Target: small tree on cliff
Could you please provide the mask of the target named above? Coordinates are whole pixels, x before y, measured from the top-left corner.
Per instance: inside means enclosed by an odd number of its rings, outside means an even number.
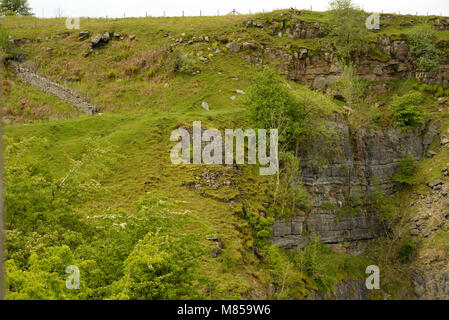
[[[366,47],[368,32],[365,25],[365,13],[350,0],[333,0],[329,2],[331,34],[334,39],[334,43],[337,53],[343,61],[350,60],[354,53],[366,51]]]
[[[1,0],[0,5],[0,11],[2,15],[9,15],[13,13],[17,15],[25,16],[32,15],[31,10],[31,8],[30,8],[27,0]]]
[[[276,73],[273,69],[266,67],[263,71],[258,72],[246,97],[245,103],[250,113],[250,117],[257,127],[265,129],[278,129],[279,141],[279,157],[277,165],[278,168],[274,190],[274,206],[280,215],[284,214],[287,208],[293,211],[299,201],[304,198],[302,191],[300,191],[298,149],[298,144],[307,129],[306,122],[311,110],[306,102],[295,97],[283,83],[283,81]]]

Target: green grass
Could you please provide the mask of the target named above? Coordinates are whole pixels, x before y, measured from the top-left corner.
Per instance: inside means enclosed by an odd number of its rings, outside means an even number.
[[[85,180],[96,179],[106,191],[76,205],[74,209],[89,229],[99,227],[106,229],[96,237],[86,231],[83,245],[72,245],[70,241],[55,241],[54,248],[67,244],[77,263],[97,265],[99,269],[89,269],[91,274],[101,271],[107,274],[99,277],[107,283],[90,283],[95,292],[82,293],[94,298],[125,297],[125,269],[151,246],[158,225],[150,223],[139,237],[126,229],[117,232],[113,224],[129,223],[140,214],[138,202],[154,194],[172,204],[170,211],[190,213],[181,222],[169,219],[160,223],[163,235],[175,239],[192,239],[193,247],[204,250],[196,259],[193,286],[196,292],[186,298],[292,298],[287,295],[267,295],[267,288],[277,281],[279,274],[284,274],[295,298],[305,298],[311,289],[332,291],[339,280],[363,278],[367,258],[350,256],[321,248],[318,253],[317,272],[309,274],[295,261],[300,256],[271,248],[275,253],[271,262],[259,259],[255,252],[258,245],[246,210],[260,218],[264,212],[264,203],[269,202],[268,191],[272,186],[269,180],[259,176],[255,166],[242,166],[242,175],[232,175],[220,166],[206,169],[221,172],[236,184],[233,188],[203,187],[204,196],[185,186],[184,182],[201,181],[204,166],[175,166],[170,161],[169,154],[172,144],[169,140],[171,131],[181,126],[191,126],[193,121],[201,120],[204,127],[223,129],[250,126],[243,102],[244,96],[236,93],[237,89],[248,91],[258,67],[249,66],[246,56],[257,52],[236,55],[225,53],[215,54],[215,47],[223,48],[226,40],[256,41],[275,48],[284,47],[318,49],[329,38],[292,40],[269,35],[269,31],[256,28],[245,29],[241,23],[248,20],[261,21],[284,19],[279,15],[290,11],[283,11],[247,16],[164,18],[94,19],[81,18],[81,29],[95,34],[107,31],[136,36],[136,40],[113,41],[86,57],[82,55],[89,50],[89,41],[78,42],[75,30],[65,39],[54,38],[56,34],[66,32],[64,19],[40,19],[29,17],[2,18],[1,24],[13,38],[41,38],[42,42],[32,42],[21,45],[19,50],[29,55],[29,62],[43,75],[87,96],[92,104],[99,106],[102,115],[88,116],[80,115],[70,106],[19,81],[9,71],[3,84],[5,106],[18,121],[3,130],[7,140],[19,141],[34,137],[49,141],[46,147],[29,147],[26,159],[33,162],[31,173],[45,171],[58,181],[62,180],[73,164],[73,159],[80,159],[85,151],[85,142],[92,138],[100,145],[113,147],[116,162],[112,167],[102,162],[82,170]],[[343,116],[342,103],[334,100],[332,96],[312,91],[303,85],[289,81],[293,94],[314,106],[314,115],[324,127],[329,120]],[[173,49],[190,56],[201,73],[193,75],[177,73],[166,69],[172,55],[168,46],[184,32],[186,39],[207,35],[212,42],[179,45]],[[449,160],[443,151],[433,159],[426,159],[418,164],[419,184],[434,177],[443,163]],[[126,69],[140,62],[139,54],[150,51],[159,54],[161,58],[133,74],[127,74]],[[328,13],[303,11],[301,15],[293,17],[310,22],[328,23]],[[219,235],[223,243],[223,253],[216,258],[210,256],[211,242],[206,238]],[[392,92],[380,98],[387,100],[394,94],[403,94],[412,89],[412,82],[398,82]],[[373,109],[355,111],[359,125],[372,124]],[[424,108],[431,119],[438,118],[435,99],[428,97]],[[409,31],[397,27],[401,22],[396,17],[386,29],[381,31],[392,35]],[[94,222],[90,217],[99,215],[114,216],[109,223]],[[16,271],[32,282],[33,276],[29,271],[30,264]],[[207,63],[201,62],[198,57],[214,54]],[[66,275],[45,275],[61,282]],[[210,104],[210,112],[200,107],[203,100]],[[37,116],[31,112],[44,106],[48,107]],[[39,251],[38,261],[45,261],[45,254]],[[448,117],[443,117],[444,128],[449,127]],[[225,200],[231,197],[238,199],[231,205]],[[382,125],[388,126],[388,110]],[[431,172],[425,170],[432,166],[439,167]],[[24,103],[31,111],[21,110]],[[113,267],[105,265],[110,259]]]

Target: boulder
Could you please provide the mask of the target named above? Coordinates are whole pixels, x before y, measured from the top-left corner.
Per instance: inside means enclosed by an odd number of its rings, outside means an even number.
[[[443,145],[449,144],[449,140],[445,135],[441,135],[440,138],[440,144]]]
[[[90,37],[90,32],[88,31],[83,31],[79,33],[78,38],[79,41],[83,41]]]
[[[105,32],[102,37],[102,41],[105,43],[108,43],[111,37],[109,33],[110,32]]]
[[[242,45],[243,50],[254,49],[258,48],[257,47],[257,45],[253,43],[246,42],[245,41]]]
[[[229,48],[227,49],[234,53],[237,53],[241,51],[242,45],[240,43],[236,42],[231,42],[225,45],[227,46],[225,47]]]
[[[427,184],[428,188],[429,186],[430,188],[435,190],[436,189],[441,188],[442,184],[443,186],[443,181],[440,179],[433,181]]]
[[[92,48],[96,48],[96,47],[100,46],[100,45],[102,41],[102,36],[100,35],[96,35],[91,41]]]

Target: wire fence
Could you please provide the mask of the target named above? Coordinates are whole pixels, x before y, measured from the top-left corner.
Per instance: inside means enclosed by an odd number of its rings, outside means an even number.
[[[254,10],[250,9],[240,10],[236,9],[228,10],[222,10],[218,9],[214,10],[206,10],[200,9],[194,13],[192,10],[187,11],[185,10],[180,10],[176,13],[169,14],[168,11],[154,12],[150,11],[146,11],[139,15],[129,15],[125,12],[119,16],[115,15],[111,16],[107,15],[103,16],[93,17],[91,18],[104,18],[108,19],[129,18],[156,17],[209,17],[218,16],[241,15],[253,15],[270,12],[276,10],[282,10],[280,9],[260,9]],[[413,12],[403,11],[386,11],[382,10],[378,11],[366,11],[371,13],[376,12],[384,14],[391,14],[425,16],[435,16],[446,17],[448,13],[441,11],[417,11]],[[42,10],[42,15],[35,15],[40,18],[61,18],[66,17],[60,8],[55,10],[55,14],[46,16],[44,10]],[[310,11],[323,12],[327,10],[317,10],[312,6],[305,8],[290,8],[290,9],[302,11]],[[287,7],[282,9],[288,9]],[[363,6],[361,9],[364,10]]]

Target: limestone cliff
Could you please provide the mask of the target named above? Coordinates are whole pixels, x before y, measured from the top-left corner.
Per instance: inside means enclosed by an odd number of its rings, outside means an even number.
[[[400,131],[393,128],[379,129],[367,128],[353,129],[345,122],[333,122],[332,126],[335,130],[336,152],[329,156],[326,164],[317,163],[311,155],[320,151],[324,144],[311,145],[300,152],[303,182],[312,199],[313,210],[307,214],[301,212],[295,217],[276,221],[273,230],[273,241],[281,247],[288,248],[305,245],[309,239],[308,235],[313,234],[319,235],[322,241],[337,248],[343,248],[354,253],[359,253],[364,241],[376,238],[381,234],[382,228],[374,212],[366,210],[358,214],[341,216],[339,208],[344,207],[353,196],[365,200],[377,183],[387,193],[395,192],[395,186],[391,180],[391,176],[397,171],[400,159],[406,155],[413,155],[417,160],[422,158],[430,144],[438,133],[438,123],[434,123],[427,128],[423,128],[411,131]]]

